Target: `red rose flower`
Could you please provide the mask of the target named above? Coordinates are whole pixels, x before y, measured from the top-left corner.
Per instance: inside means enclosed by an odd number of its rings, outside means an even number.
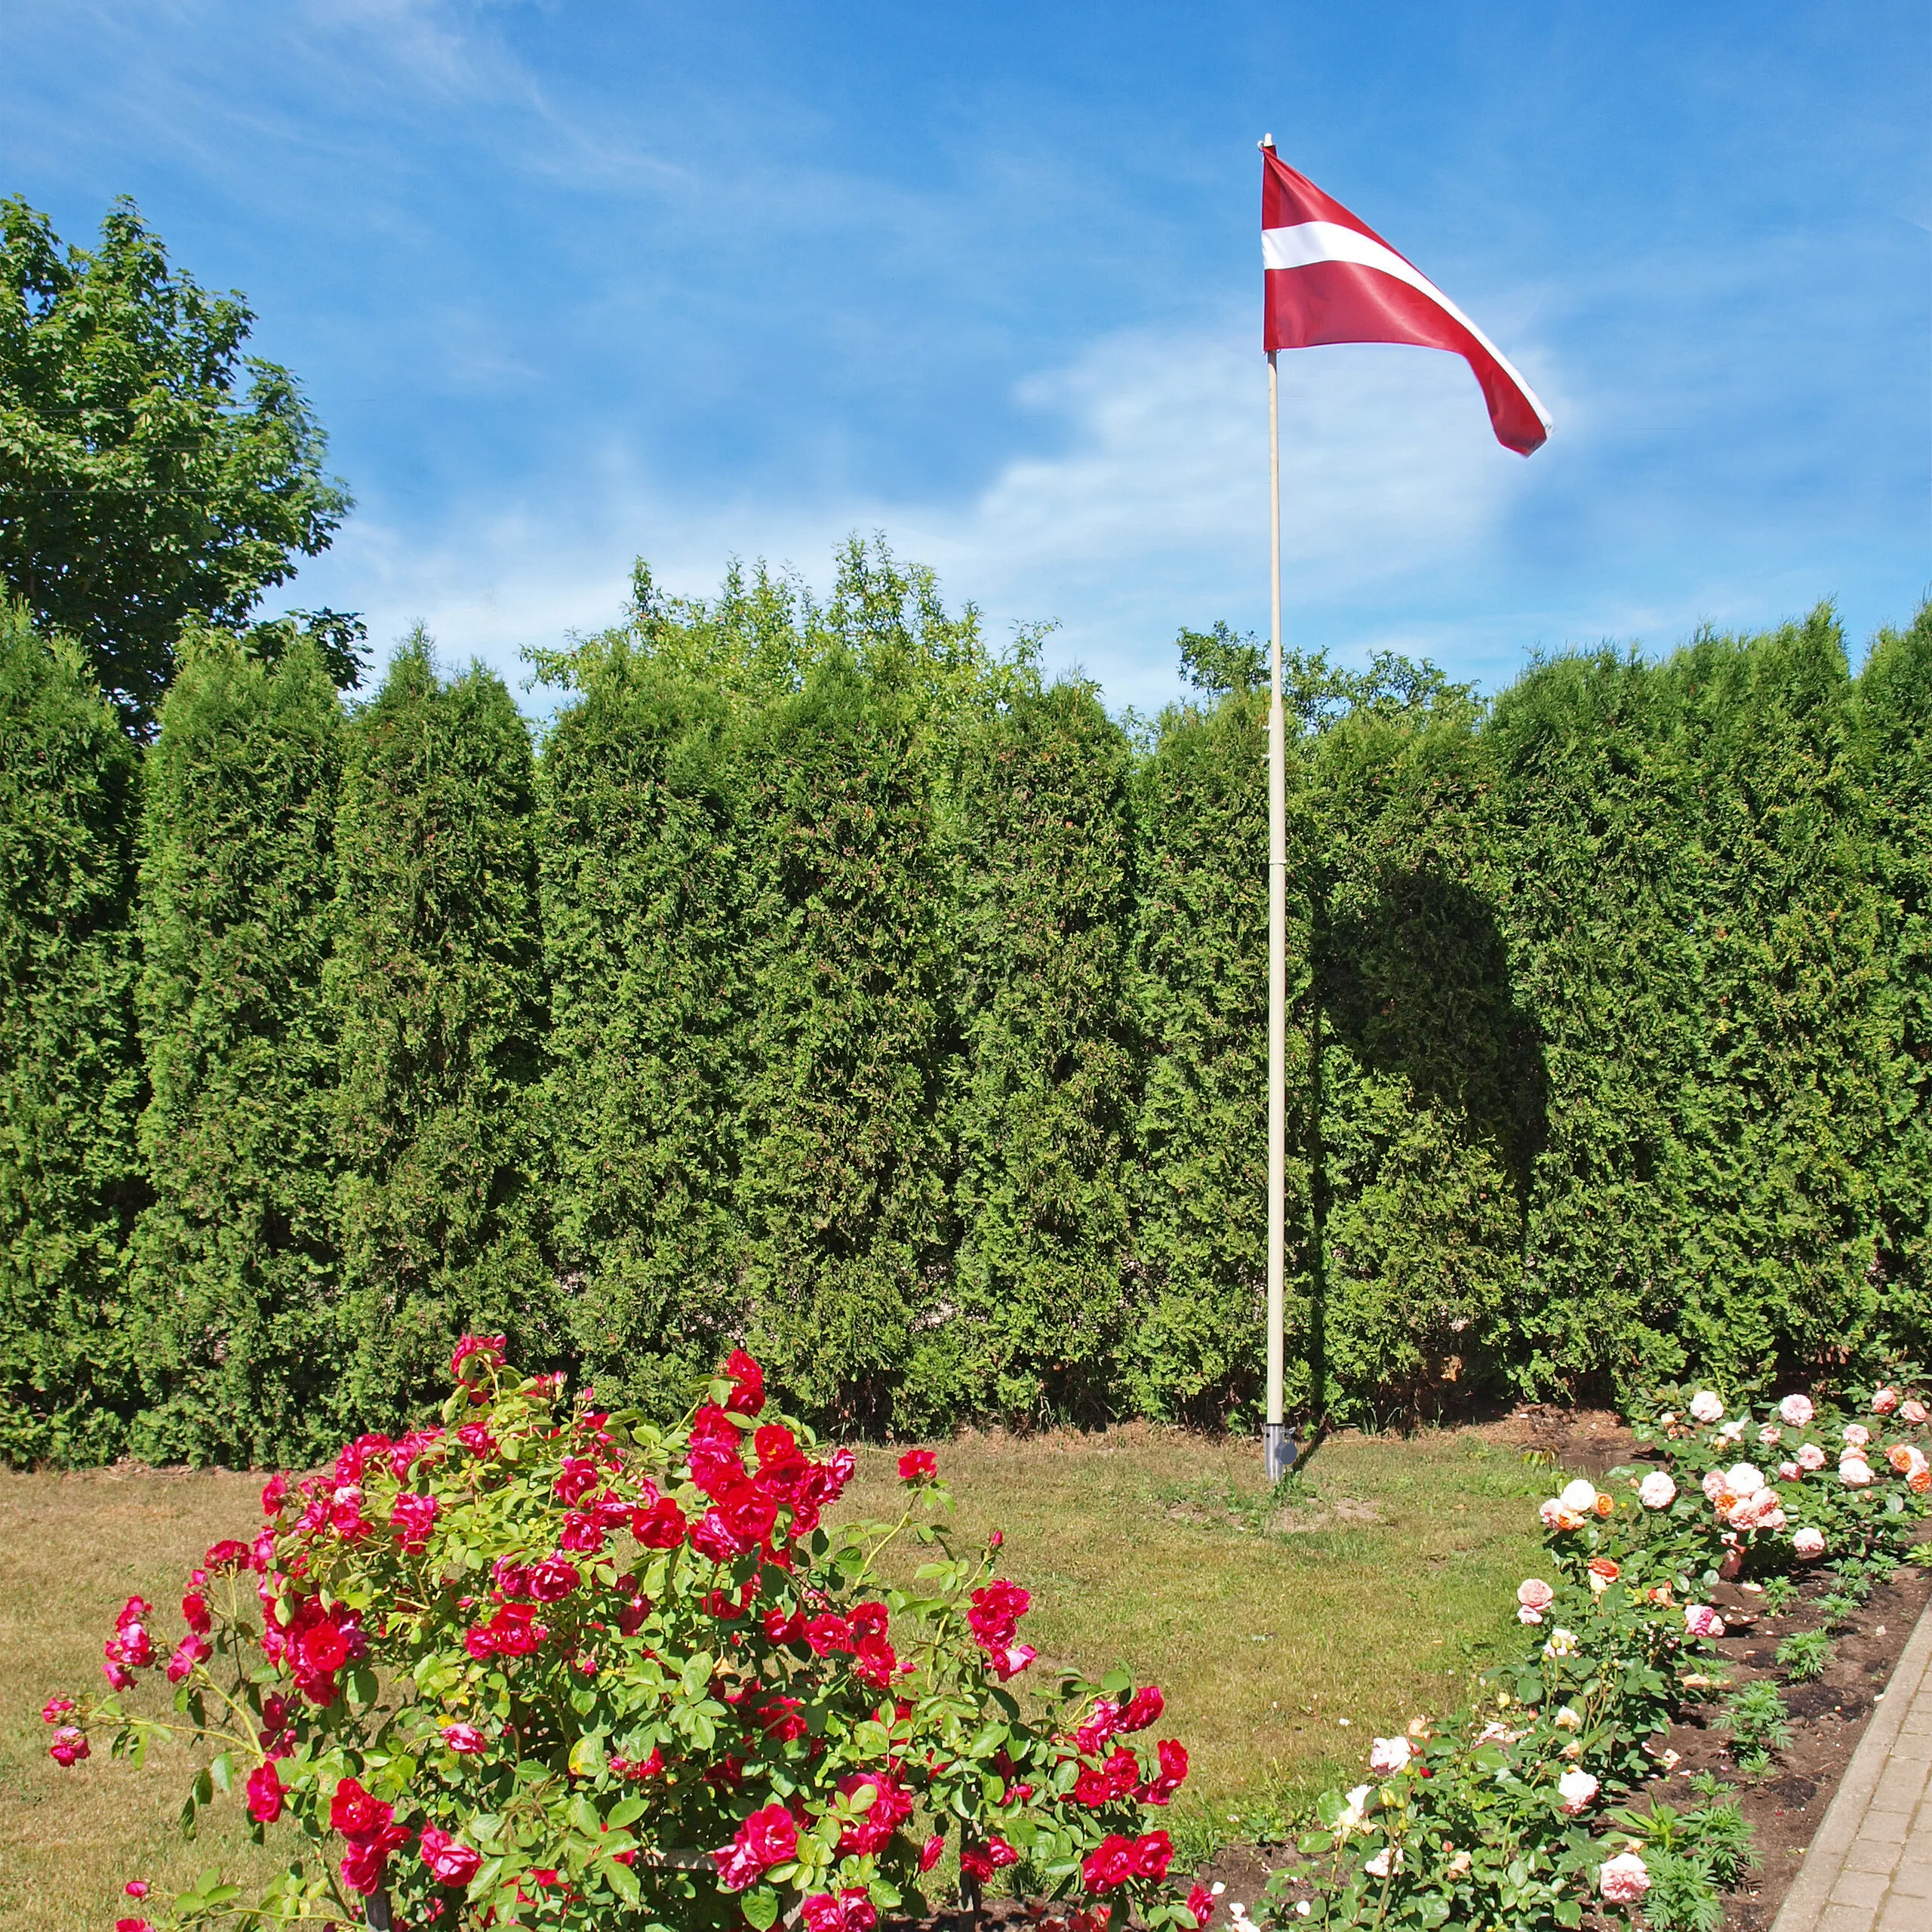
[[[728,1411],[753,1417],[761,1412],[765,1401],[764,1374],[759,1364],[741,1349],[734,1349],[727,1361],[724,1372],[733,1385],[724,1404]]]
[[[662,1497],[647,1507],[637,1508],[632,1514],[631,1525],[633,1535],[644,1548],[660,1550],[675,1549],[684,1540],[688,1530],[685,1516],[674,1500]]]
[[[1118,1834],[1108,1834],[1100,1845],[1081,1862],[1083,1885],[1089,1893],[1101,1894],[1113,1890],[1134,1877],[1135,1869],[1135,1848],[1134,1841]]]
[[[582,1580],[580,1572],[561,1555],[552,1555],[531,1567],[527,1580],[528,1593],[539,1603],[551,1603],[561,1601],[579,1587]]]
[[[268,1761],[255,1768],[247,1781],[247,1809],[251,1819],[265,1826],[278,1821],[284,1807],[284,1790],[274,1763]]]
[[[466,1886],[481,1863],[480,1853],[432,1824],[426,1824],[421,1832],[420,1855],[439,1884],[450,1887]]]
[[[909,1483],[917,1483],[932,1479],[937,1477],[937,1461],[934,1452],[928,1449],[913,1449],[903,1454],[897,1462],[898,1474],[902,1481]]]
[[[465,1365],[473,1358],[478,1358],[485,1364],[502,1367],[506,1355],[506,1338],[504,1335],[483,1336],[466,1334],[460,1338],[451,1358],[450,1372],[453,1378],[459,1382],[475,1379],[465,1374]]]
[[[375,1832],[389,1823],[392,1816],[392,1807],[368,1794],[353,1777],[343,1778],[337,1785],[331,1800],[330,1814],[331,1828],[345,1836],[352,1838]]]

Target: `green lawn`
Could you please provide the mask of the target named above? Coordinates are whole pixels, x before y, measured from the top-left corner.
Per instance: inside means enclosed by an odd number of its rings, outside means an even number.
[[[1035,1592],[1023,1633],[1048,1663],[1069,1660],[1096,1674],[1118,1663],[1167,1691],[1165,1733],[1183,1738],[1193,1755],[1192,1798],[1211,1801],[1224,1832],[1358,1767],[1373,1734],[1459,1700],[1469,1675],[1511,1628],[1514,1587],[1538,1545],[1533,1506],[1552,1479],[1469,1431],[1426,1433],[1407,1440],[1343,1435],[1327,1442],[1278,1507],[1269,1506],[1256,1447],[1131,1425],[1102,1435],[969,1436],[940,1447],[964,1536],[1004,1530],[1003,1571]],[[47,1759],[38,1706],[51,1690],[94,1680],[102,1639],[122,1598],[137,1590],[155,1601],[168,1632],[186,1565],[215,1536],[253,1529],[258,1480],[230,1474],[0,1475],[0,1929],[75,1932],[111,1924],[123,1878],[174,1879],[250,1850],[228,1822],[192,1847],[180,1844],[171,1822],[184,1783],[180,1758],[165,1753],[140,1773],[97,1759],[64,1774]],[[857,1515],[897,1514],[900,1499],[890,1454],[866,1451],[849,1501]]]

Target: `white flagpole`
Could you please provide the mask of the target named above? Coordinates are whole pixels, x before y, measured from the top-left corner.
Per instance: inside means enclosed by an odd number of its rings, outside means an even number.
[[[1285,738],[1282,669],[1278,376],[1276,351],[1268,352],[1271,571],[1270,690],[1267,732],[1269,823],[1268,961],[1269,979],[1268,1217],[1266,1420],[1263,1438],[1266,1476],[1271,1484],[1286,1472],[1296,1454],[1284,1421],[1284,1354],[1286,918]],[[1274,149],[1271,134],[1260,143],[1267,151]]]

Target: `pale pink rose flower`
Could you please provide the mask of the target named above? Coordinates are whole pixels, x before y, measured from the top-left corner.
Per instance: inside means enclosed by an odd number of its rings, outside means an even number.
[[[1852,1423],[1846,1425],[1843,1431],[1843,1441],[1850,1447],[1862,1449],[1869,1444],[1872,1438],[1870,1431],[1860,1424]]]
[[[1898,1392],[1888,1386],[1884,1386],[1875,1391],[1871,1404],[1874,1412],[1881,1415],[1888,1414],[1898,1407],[1900,1401]]]
[[[1902,1404],[1900,1411],[1900,1417],[1905,1423],[1914,1426],[1922,1426],[1927,1421],[1927,1411],[1924,1404],[1915,1399],[1909,1399]]]
[[[1524,1607],[1540,1612],[1547,1608],[1554,1600],[1555,1591],[1548,1583],[1539,1578],[1529,1578],[1521,1583],[1515,1594],[1519,1604]]]
[[[1767,1423],[1759,1429],[1757,1439],[1761,1446],[1767,1447],[1777,1446],[1782,1440],[1783,1430],[1775,1425]]]
[[[1781,1419],[1787,1426],[1795,1428],[1804,1428],[1814,1420],[1815,1411],[1810,1398],[1801,1394],[1792,1394],[1783,1398],[1779,1404],[1779,1411]]]
[[[1721,1638],[1724,1633],[1725,1626],[1721,1617],[1710,1606],[1701,1603],[1684,1606],[1684,1614],[1687,1634],[1695,1637]]]
[[[1802,1469],[1815,1472],[1823,1466],[1826,1459],[1823,1448],[1817,1444],[1808,1442],[1801,1446],[1795,1458]]]
[[[1779,1474],[1781,1479],[1789,1482],[1801,1480],[1801,1472],[1800,1465],[1794,1460],[1786,1460],[1779,1464]]]
[[[1714,1503],[1724,1491],[1727,1487],[1726,1472],[1721,1469],[1714,1469],[1707,1472],[1702,1479],[1700,1487],[1707,1498]]]
[[[1595,1799],[1599,1789],[1598,1779],[1580,1768],[1566,1771],[1558,1780],[1558,1789],[1564,1813],[1574,1817],[1580,1814]]]
[[[1651,1881],[1644,1860],[1635,1852],[1626,1852],[1605,1861],[1599,1872],[1599,1891],[1606,1903],[1622,1905],[1634,1904],[1640,1901],[1651,1887]]]
[[[1377,1878],[1386,1878],[1389,1875],[1392,1854],[1393,1869],[1398,1874],[1404,1868],[1403,1854],[1400,1847],[1386,1846],[1365,1864],[1364,1871]]]
[[[1572,1481],[1560,1494],[1558,1500],[1564,1508],[1579,1514],[1586,1514],[1595,1509],[1598,1493],[1595,1485],[1589,1480],[1580,1478]]]
[[[1407,1737],[1376,1737],[1369,1758],[1370,1770],[1384,1775],[1398,1774],[1405,1769],[1413,1753],[1413,1746]]]
[[[1734,1443],[1741,1440],[1747,1426],[1745,1418],[1740,1417],[1725,1423],[1722,1429],[1717,1432],[1717,1440]]]
[[[1714,1392],[1705,1390],[1695,1393],[1689,1405],[1689,1411],[1694,1420],[1703,1424],[1715,1423],[1721,1418],[1724,1411],[1724,1405],[1720,1397]]]
[[[1644,1477],[1638,1489],[1639,1500],[1644,1507],[1654,1510],[1668,1508],[1678,1493],[1674,1479],[1667,1472],[1660,1469],[1651,1472]]]
[[[1764,1487],[1764,1478],[1761,1472],[1755,1466],[1741,1462],[1725,1472],[1724,1486],[1736,1494],[1748,1497]]]
[[[1543,1612],[1523,1605],[1518,1608],[1517,1614],[1519,1622],[1527,1626],[1540,1626],[1543,1620]]]
[[[1814,1527],[1804,1527],[1795,1531],[1792,1540],[1795,1554],[1801,1559],[1807,1561],[1815,1560],[1823,1555],[1826,1546],[1823,1533]]]
[[[1857,1488],[1869,1486],[1873,1481],[1873,1473],[1869,1464],[1861,1458],[1848,1457],[1841,1461],[1838,1472],[1841,1481],[1844,1486]]]
[[[1555,1532],[1570,1532],[1583,1527],[1583,1518],[1577,1513],[1566,1509],[1558,1497],[1544,1500],[1539,1507],[1539,1518],[1546,1529]]]

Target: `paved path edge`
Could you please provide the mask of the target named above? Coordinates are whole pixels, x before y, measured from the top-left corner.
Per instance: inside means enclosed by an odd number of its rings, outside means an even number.
[[[1915,1699],[1924,1691],[1932,1693],[1927,1666],[1932,1664],[1932,1602],[1927,1602],[1855,1750],[1771,1929],[1771,1932],[1815,1932]]]

